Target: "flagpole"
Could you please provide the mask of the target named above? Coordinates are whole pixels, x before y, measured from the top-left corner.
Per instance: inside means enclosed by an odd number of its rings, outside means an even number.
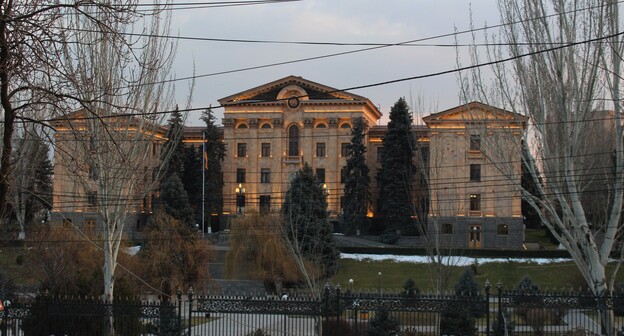
[[[204,238],[205,230],[205,177],[206,165],[205,163],[206,159],[205,159],[207,154],[206,151],[205,135],[205,131],[202,131],[202,161],[201,159],[202,167],[202,238]]]

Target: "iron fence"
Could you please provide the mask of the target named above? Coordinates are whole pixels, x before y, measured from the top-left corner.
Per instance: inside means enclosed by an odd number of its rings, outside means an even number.
[[[482,295],[461,296],[453,295],[414,295],[410,297],[399,293],[355,293],[327,287],[320,296],[301,293],[291,293],[286,297],[271,296],[197,296],[190,292],[186,295],[179,293],[174,303],[151,303],[138,300],[117,300],[113,303],[103,303],[99,300],[50,298],[43,296],[33,301],[14,302],[0,312],[0,335],[69,335],[109,335],[111,330],[122,336],[146,335],[181,336],[300,336],[348,336],[485,335],[491,336],[514,335],[556,335],[561,336],[604,335],[607,329],[623,330],[624,318],[624,296],[598,297],[585,293],[553,293],[504,291],[500,286],[493,295],[487,286]]]

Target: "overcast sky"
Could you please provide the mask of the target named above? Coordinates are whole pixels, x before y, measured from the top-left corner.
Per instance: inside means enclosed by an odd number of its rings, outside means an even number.
[[[476,26],[493,25],[499,22],[496,0],[476,0],[471,2],[458,0],[304,0],[296,2],[173,11],[172,33],[185,37],[256,40],[357,43],[396,43],[452,33],[456,29],[461,31],[469,28],[470,9]],[[336,88],[342,89],[452,69],[456,67],[456,53],[454,48],[435,46],[395,46],[326,58],[233,73],[201,77],[197,79],[192,106],[196,108],[218,105],[217,99],[290,75],[295,75]],[[194,62],[196,75],[200,76],[215,73],[355,50],[366,48],[361,46],[333,46],[195,41],[180,40],[175,65],[176,77],[192,76]],[[457,77],[451,74],[437,77],[349,91],[368,98],[379,107],[385,117],[381,123],[386,123],[390,108],[399,97],[415,100],[419,95],[425,98],[427,110],[424,115],[459,105]],[[180,105],[184,105],[183,97],[186,92],[186,83],[179,82],[176,88]],[[446,37],[421,43],[454,44],[454,37]],[[189,117],[190,124],[197,124],[198,111]],[[215,109],[220,124],[223,110]],[[470,37],[464,35],[460,40],[467,43]]]

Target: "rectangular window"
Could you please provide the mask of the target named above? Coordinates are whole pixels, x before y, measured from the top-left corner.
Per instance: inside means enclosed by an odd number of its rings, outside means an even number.
[[[98,172],[97,166],[92,164],[90,165],[89,166],[89,179],[92,180],[97,180],[99,175]]]
[[[384,152],[384,148],[382,147],[378,147],[377,150],[377,161],[380,162],[382,161],[383,154]]]
[[[326,144],[324,143],[317,143],[316,146],[316,157],[326,157]]]
[[[470,150],[473,151],[480,151],[481,149],[481,142],[480,135],[470,135]]]
[[[236,174],[236,183],[245,183],[246,181],[246,170],[243,168],[238,168]]]
[[[237,157],[246,157],[247,155],[246,150],[247,148],[246,143],[238,143],[237,146]]]
[[[97,192],[93,191],[88,191],[87,194],[87,202],[89,206],[96,206],[97,204]]]
[[[346,167],[342,167],[341,169],[340,178],[340,183],[346,183],[347,175],[348,171],[347,171]]]
[[[349,147],[350,143],[341,143],[341,157],[348,157],[349,155]]]
[[[271,155],[271,144],[269,143],[262,143],[261,146],[261,157],[270,157]]]
[[[474,182],[481,181],[481,165],[479,164],[470,164],[470,181],[476,181]]]
[[[497,234],[500,235],[508,235],[508,226],[505,224],[500,224],[498,225],[497,226]]]
[[[470,194],[470,211],[481,211],[480,200],[480,194]]]
[[[325,183],[326,181],[325,173],[325,169],[323,168],[317,168],[316,171],[316,175],[319,180],[321,183]]]
[[[260,195],[259,198],[259,203],[260,213],[265,214],[270,212],[271,202],[271,196],[269,195]]]
[[[446,223],[441,225],[440,233],[443,234],[453,234],[453,225],[449,223]]]
[[[270,183],[271,181],[270,174],[270,169],[266,168],[262,168],[261,171],[260,183]]]

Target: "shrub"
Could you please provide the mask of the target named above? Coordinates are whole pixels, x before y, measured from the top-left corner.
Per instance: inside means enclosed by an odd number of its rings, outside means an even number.
[[[260,328],[258,328],[258,329],[247,334],[246,336],[270,336],[270,334],[266,331]]]
[[[400,324],[398,320],[390,317],[388,311],[384,310],[378,310],[375,315],[373,319],[371,319],[369,329],[365,336],[398,336],[400,332]]]
[[[418,296],[420,293],[420,289],[416,286],[415,281],[411,278],[409,278],[405,283],[403,287],[402,297],[411,298]]]
[[[453,310],[442,313],[440,325],[440,335],[451,335],[474,336],[476,335],[477,329],[475,326],[475,320],[470,314],[466,312]]]

